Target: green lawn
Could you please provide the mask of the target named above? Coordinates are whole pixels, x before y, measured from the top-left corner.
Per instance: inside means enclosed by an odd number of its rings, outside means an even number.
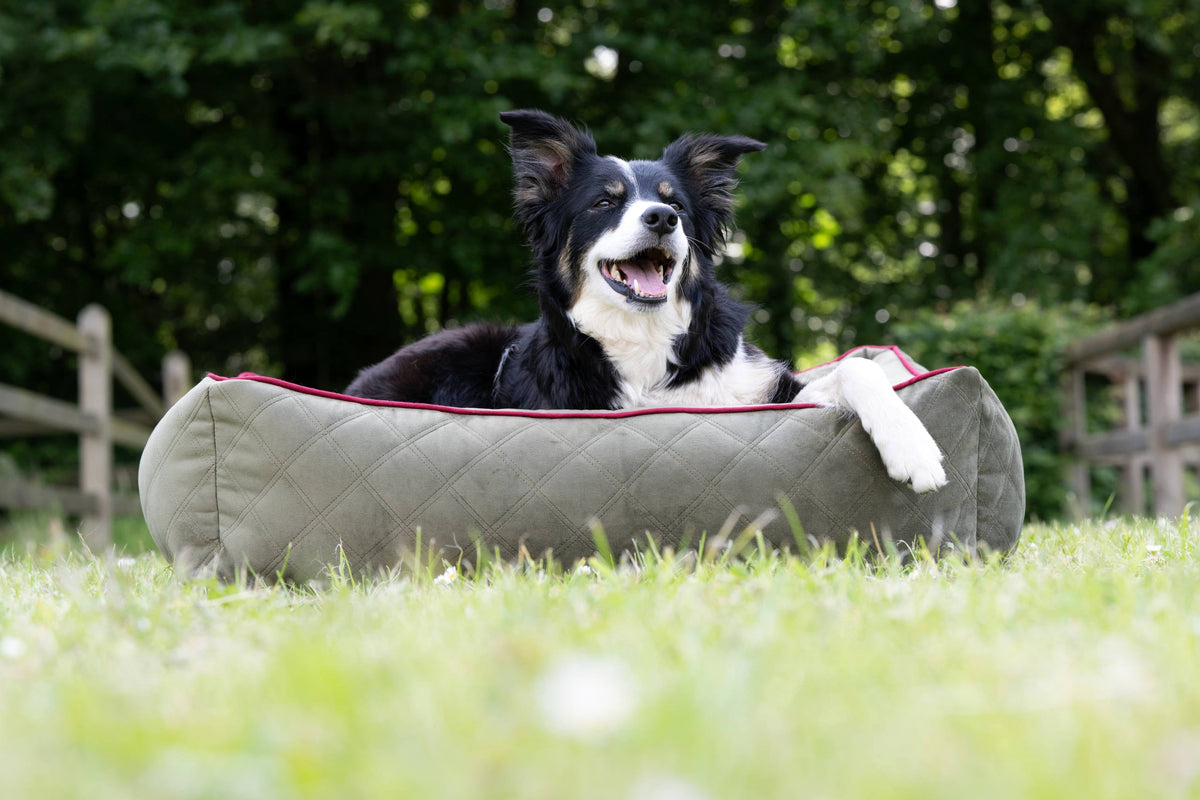
[[[641,566],[546,575],[527,565],[494,567],[480,580],[433,574],[361,584],[343,580],[321,590],[244,589],[180,582],[157,554],[93,560],[60,542],[10,546],[0,563],[0,791],[5,798],[622,798],[667,800],[757,798],[1131,798],[1200,796],[1200,564],[1196,525],[1187,521],[1115,521],[1029,528],[1009,564],[870,565],[820,554],[695,565],[653,557]]]

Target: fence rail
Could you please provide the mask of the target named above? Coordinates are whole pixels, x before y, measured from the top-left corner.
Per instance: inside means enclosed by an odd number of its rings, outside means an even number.
[[[1114,465],[1122,473],[1118,499],[1121,508],[1134,514],[1147,511],[1146,476],[1150,477],[1152,511],[1160,516],[1180,515],[1185,503],[1185,470],[1200,464],[1200,368],[1181,362],[1179,336],[1200,328],[1200,293],[1119,324],[1107,330],[1072,344],[1066,352],[1063,447],[1076,458],[1070,477],[1071,487],[1085,508],[1091,489],[1091,466]],[[1114,431],[1088,432],[1087,375],[1102,375],[1116,388],[1121,404],[1121,426]],[[1120,354],[1140,345],[1141,358],[1122,358]]]
[[[152,425],[190,386],[188,359],[180,352],[169,353],[163,360],[163,395],[159,394],[112,345],[110,313],[98,304],[85,307],[73,323],[20,298],[0,291],[0,322],[78,354],[78,403],[73,403],[0,382],[0,436],[30,436],[65,432],[79,435],[80,444],[79,487],[51,486],[21,478],[0,478],[0,508],[54,508],[83,517],[82,532],[91,547],[107,547],[111,542],[111,520],[113,513],[137,513],[137,497],[113,492],[113,444],[139,450],[146,444]],[[113,381],[122,386],[138,404],[137,414],[113,411]]]

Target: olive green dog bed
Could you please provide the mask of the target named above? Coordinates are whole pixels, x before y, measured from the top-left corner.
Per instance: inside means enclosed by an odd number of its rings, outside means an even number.
[[[1024,483],[1018,438],[1007,414],[981,375],[970,366],[927,372],[894,348],[867,347],[842,356],[874,358],[887,370],[901,397],[919,416],[944,452],[949,484],[922,496],[888,478],[876,450],[856,419],[834,410],[799,404],[728,408],[582,412],[488,411],[357,400],[257,376],[204,379],[167,413],[151,435],[140,464],[139,485],[144,517],[160,550],[186,572],[213,573],[226,580],[244,571],[273,579],[310,580],[339,562],[357,571],[394,567],[420,544],[441,549],[445,559],[475,558],[477,545],[510,558],[523,549],[536,556],[549,551],[566,564],[596,552],[594,529],[599,524],[615,552],[643,545],[648,534],[660,546],[680,547],[757,521],[768,544],[796,548],[795,527],[780,510],[780,496],[797,512],[805,538],[846,543],[855,531],[863,540],[1006,552],[1016,545],[1024,512]]]

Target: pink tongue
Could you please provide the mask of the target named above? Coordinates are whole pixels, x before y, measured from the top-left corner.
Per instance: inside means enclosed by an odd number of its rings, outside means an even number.
[[[666,294],[666,286],[658,272],[648,262],[638,261],[636,262],[622,262],[616,266],[625,274],[626,281],[631,287],[636,279],[638,283],[639,294],[651,296]]]

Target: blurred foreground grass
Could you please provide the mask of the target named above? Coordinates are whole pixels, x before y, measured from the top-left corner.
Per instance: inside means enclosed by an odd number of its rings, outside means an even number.
[[[154,551],[96,559],[37,533],[37,520],[0,559],[0,773],[6,798],[278,798],[309,797],[730,799],[735,798],[1187,797],[1200,795],[1200,570],[1197,525],[1183,521],[1128,520],[1029,528],[1009,564],[876,564],[818,553],[801,558],[766,555],[723,565],[654,558],[615,571],[594,567],[547,575],[532,564],[492,566],[478,579],[449,571],[362,583],[340,578],[320,590],[227,587],[205,582],[182,583]]]

